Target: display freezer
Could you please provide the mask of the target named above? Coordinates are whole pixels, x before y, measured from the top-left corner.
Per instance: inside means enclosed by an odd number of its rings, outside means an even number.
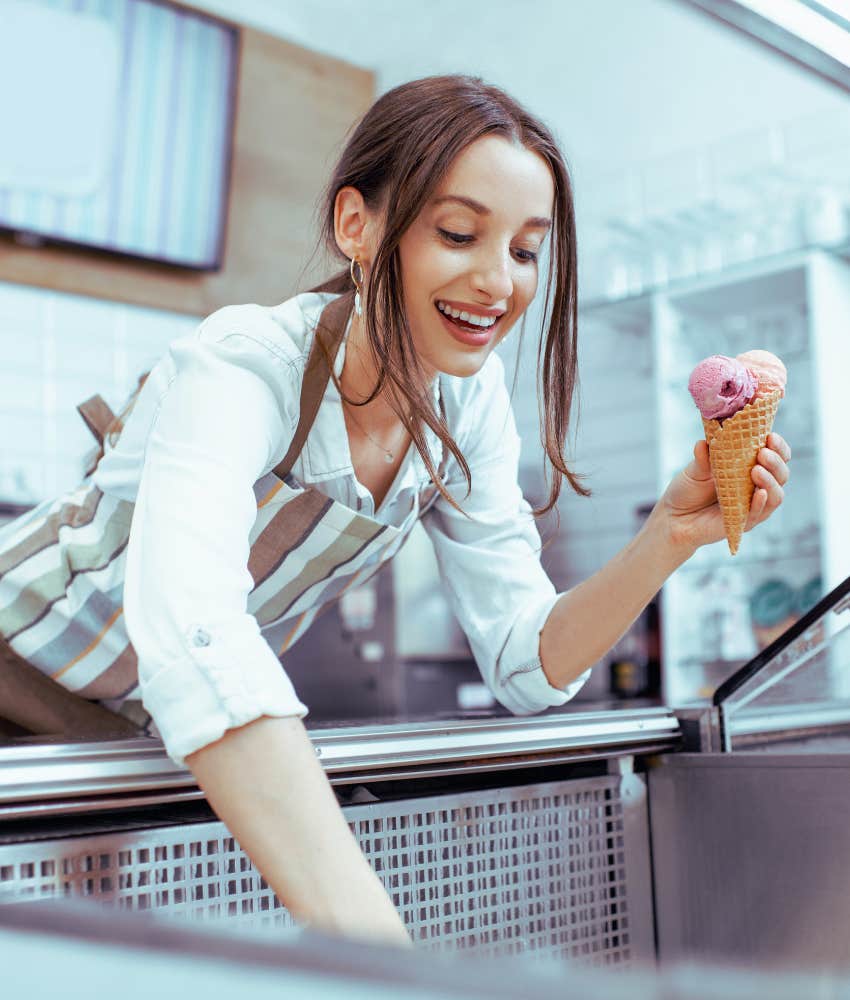
[[[850,578],[837,587],[784,634],[717,689],[711,705],[679,713],[686,739],[685,752],[658,757],[648,772],[658,948],[660,961],[705,958],[770,965],[850,966]]]
[[[355,836],[391,895],[419,948],[497,958],[524,955],[591,965],[625,967],[657,962],[742,963],[763,969],[818,966],[850,970],[850,741],[850,584],[848,579],[718,690],[713,702],[676,709],[644,703],[570,704],[535,716],[517,718],[499,709],[451,713],[442,719],[411,716],[308,725],[309,733]],[[288,914],[203,798],[190,772],[175,766],[155,740],[71,744],[23,738],[0,747],[0,904],[43,903],[69,897],[180,922],[221,922],[244,933],[296,934]]]
[[[461,713],[445,719],[409,718],[307,727],[355,836],[394,900],[415,941],[428,948],[502,955],[525,951],[600,964],[625,965],[654,955],[645,776],[640,765],[647,755],[676,747],[681,737],[674,713],[650,706],[587,711],[574,704],[534,717],[514,717],[499,710]],[[291,927],[290,917],[226,829],[207,806],[190,772],[174,765],[157,742],[142,739],[109,743],[34,743],[23,739],[0,750],[0,902],[85,896],[130,910],[152,910],[181,919],[226,919],[243,926]]]

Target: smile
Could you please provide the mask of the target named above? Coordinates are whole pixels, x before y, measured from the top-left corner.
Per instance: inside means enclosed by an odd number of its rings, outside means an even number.
[[[478,315],[465,310],[461,311],[453,308],[441,301],[437,301],[437,308],[446,315],[456,320],[460,319],[465,324],[485,328],[494,325],[499,317],[495,316],[490,316]]]
[[[483,316],[451,308],[444,303],[438,301],[435,306],[445,327],[454,339],[467,346],[480,347],[485,346],[489,343],[501,321],[502,316]]]

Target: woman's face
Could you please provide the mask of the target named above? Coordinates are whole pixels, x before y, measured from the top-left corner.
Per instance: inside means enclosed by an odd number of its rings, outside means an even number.
[[[548,164],[541,156],[500,136],[488,136],[474,142],[459,155],[441,185],[400,240],[399,250],[407,315],[415,347],[429,377],[438,372],[467,377],[478,371],[497,343],[504,338],[534,298],[538,281],[538,257],[551,222],[555,185]],[[448,308],[463,315],[453,318],[446,314]]]

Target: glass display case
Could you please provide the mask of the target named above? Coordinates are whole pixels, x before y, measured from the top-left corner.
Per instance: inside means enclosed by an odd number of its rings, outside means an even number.
[[[849,577],[807,612],[790,628],[719,687],[712,698],[718,712],[720,749],[725,752],[766,747],[805,751],[820,750],[850,750],[850,581]]]

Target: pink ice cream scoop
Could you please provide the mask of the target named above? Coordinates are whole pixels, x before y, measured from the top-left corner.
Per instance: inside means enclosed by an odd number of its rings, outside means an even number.
[[[777,390],[784,396],[787,379],[787,372],[784,364],[779,358],[770,352],[763,350],[752,350],[738,355],[736,360],[744,365],[754,373],[758,382],[756,396],[762,398]]]
[[[702,416],[706,419],[716,419],[721,420],[731,416],[750,402],[755,395],[758,387],[756,376],[740,360],[721,355],[713,355],[700,362],[693,370],[689,378],[688,388]]]

